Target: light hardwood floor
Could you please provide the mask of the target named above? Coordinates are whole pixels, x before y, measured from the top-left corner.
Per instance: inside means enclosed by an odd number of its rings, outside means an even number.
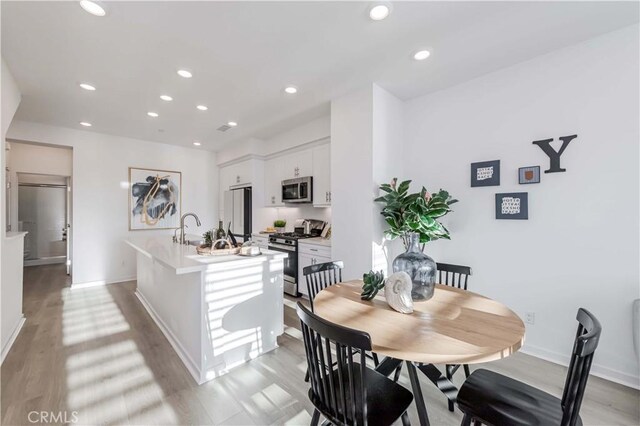
[[[27,322],[2,366],[1,388],[2,425],[29,425],[28,412],[66,412],[67,420],[73,420],[72,411],[77,413],[77,424],[216,424],[233,425],[308,424],[313,409],[307,398],[308,385],[304,382],[305,360],[294,310],[288,307],[285,312],[287,331],[279,340],[279,349],[237,368],[227,375],[198,387],[167,341],[133,294],[135,282],[83,289],[71,290],[63,266],[54,265],[25,268],[24,310]],[[586,425],[640,425],[639,392],[592,376],[581,412]],[[560,394],[566,368],[522,354],[516,354],[508,358],[482,366],[504,373],[555,394]],[[423,387],[432,425],[457,425],[462,420],[459,412],[449,413],[443,396],[424,378]],[[403,374],[400,382],[410,389],[408,378]],[[410,413],[414,426],[418,424],[414,408]],[[459,373],[455,381],[459,385],[464,375]]]

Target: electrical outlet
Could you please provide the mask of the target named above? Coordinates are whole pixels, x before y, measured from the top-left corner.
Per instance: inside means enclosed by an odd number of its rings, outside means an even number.
[[[534,325],[535,323],[535,313],[533,312],[525,312],[525,321],[527,324]]]

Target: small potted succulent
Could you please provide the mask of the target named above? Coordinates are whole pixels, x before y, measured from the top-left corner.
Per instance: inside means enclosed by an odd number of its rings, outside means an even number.
[[[285,231],[286,223],[286,221],[284,220],[275,220],[274,223],[274,228],[275,228],[277,232],[281,233]]]

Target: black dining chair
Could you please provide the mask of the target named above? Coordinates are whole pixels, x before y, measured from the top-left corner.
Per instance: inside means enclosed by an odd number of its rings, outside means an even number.
[[[306,282],[311,309],[313,310],[313,301],[318,293],[327,287],[343,281],[342,280],[342,270],[345,264],[341,261],[332,261],[324,263],[310,265],[303,268],[303,272]]]
[[[300,319],[311,385],[309,397],[315,408],[310,425],[317,426],[321,414],[330,422],[337,425],[390,425],[401,418],[403,425],[410,425],[407,410],[414,398],[410,391],[374,370],[366,366],[361,354],[371,350],[371,340],[368,333],[335,324],[315,315],[298,301],[297,312]]]
[[[550,425],[573,426],[582,424],[579,413],[591,366],[594,353],[597,348],[602,328],[597,318],[585,309],[580,308],[577,313],[578,328],[561,399],[521,382],[491,371],[480,369],[473,372],[459,390],[457,398],[458,407],[464,414],[462,425],[478,424],[497,425]]]
[[[341,261],[332,261],[319,264],[314,264],[303,268],[303,274],[305,277],[309,298],[310,305],[313,313],[313,301],[318,293],[329,286],[342,282],[342,270],[345,264]],[[365,355],[374,361],[375,366],[379,365],[379,360],[377,354],[374,353]],[[305,378],[305,382],[309,382],[309,372],[307,371]]]
[[[465,290],[467,290],[469,276],[472,274],[471,267],[444,263],[437,263],[437,282],[441,284]],[[445,367],[445,375],[448,380],[452,380],[453,376],[460,367],[460,365],[447,364]],[[465,373],[465,377],[469,377],[470,371],[468,364],[462,364]],[[448,403],[448,408],[451,413],[454,409],[454,405],[453,402],[449,400]]]

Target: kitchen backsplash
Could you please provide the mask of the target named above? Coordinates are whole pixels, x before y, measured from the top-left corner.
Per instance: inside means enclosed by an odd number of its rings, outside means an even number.
[[[287,221],[286,231],[293,231],[294,221],[300,218],[321,220],[331,222],[331,208],[317,208],[310,205],[303,205],[296,207],[280,207],[274,208],[268,207],[258,208],[254,208],[253,225],[253,232],[259,232],[269,226],[273,226],[274,220],[281,219]]]

